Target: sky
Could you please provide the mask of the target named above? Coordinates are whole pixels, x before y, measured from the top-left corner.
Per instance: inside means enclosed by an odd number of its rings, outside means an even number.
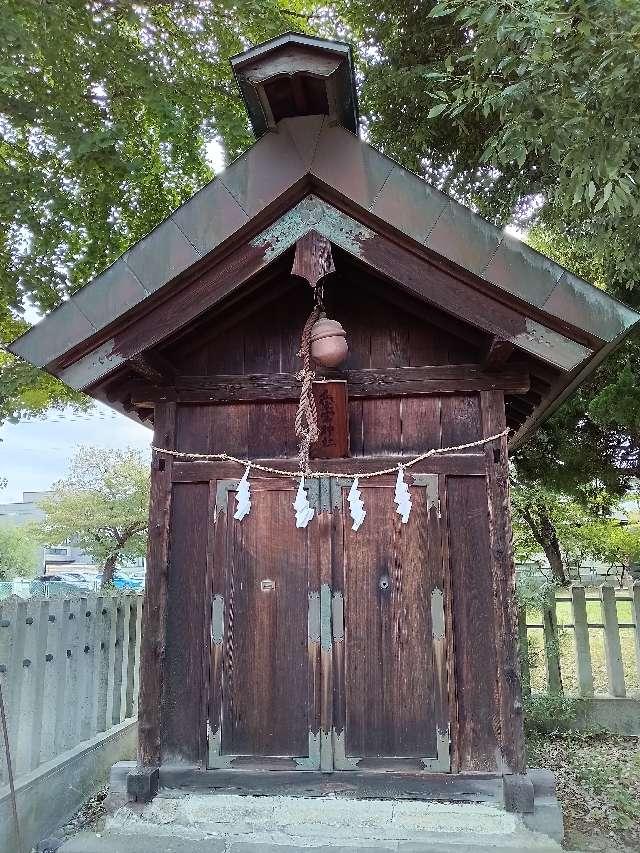
[[[45,490],[67,473],[69,460],[80,445],[119,449],[133,447],[149,452],[152,436],[152,431],[101,404],[96,403],[89,412],[79,414],[70,409],[50,412],[46,418],[23,421],[17,424],[6,424],[0,427],[0,476],[8,480],[7,488],[0,490],[0,502],[5,503],[22,500],[22,492]]]

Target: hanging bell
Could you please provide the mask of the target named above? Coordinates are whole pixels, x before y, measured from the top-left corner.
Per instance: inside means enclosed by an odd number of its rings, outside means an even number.
[[[339,322],[321,315],[312,327],[310,335],[311,345],[311,355],[314,361],[322,366],[331,368],[339,366],[348,356],[348,347],[346,339],[346,332]]]

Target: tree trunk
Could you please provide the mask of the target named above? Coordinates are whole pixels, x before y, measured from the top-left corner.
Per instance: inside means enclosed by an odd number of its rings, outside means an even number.
[[[570,581],[564,563],[560,546],[555,527],[546,507],[542,501],[519,506],[520,514],[529,526],[536,541],[543,550],[549,563],[553,579],[559,586],[566,586]]]
[[[117,555],[113,554],[108,557],[104,563],[102,581],[102,585],[108,585],[112,584],[113,580],[113,576],[117,560]]]
[[[542,547],[549,563],[554,581],[561,586],[566,586],[570,581],[564,563],[560,546],[555,528],[546,508],[542,502],[537,502],[536,507],[539,523],[539,543]]]
[[[555,526],[542,500],[521,508],[521,515],[529,526],[535,539],[542,548],[549,563],[554,582],[559,586],[566,586],[570,581],[565,567]],[[550,693],[563,694],[563,687],[560,663],[559,642],[555,604],[555,588],[552,588],[541,606],[544,634],[545,653],[548,675],[548,685]]]

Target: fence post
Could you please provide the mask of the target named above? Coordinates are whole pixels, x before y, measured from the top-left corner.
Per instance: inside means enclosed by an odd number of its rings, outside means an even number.
[[[523,697],[529,697],[531,694],[531,679],[528,642],[527,625],[527,616],[526,607],[518,607],[518,635],[519,653],[521,669],[521,680]]]
[[[126,711],[127,675],[129,644],[130,606],[128,596],[124,596],[117,605],[116,640],[113,693],[113,707],[110,725],[116,725],[124,720]]]
[[[98,617],[96,613],[97,597],[93,594],[89,594],[81,599],[81,617],[83,621],[83,641],[79,700],[81,704],[80,713],[80,726],[79,735],[81,742],[90,738],[95,734],[96,719],[95,714],[95,697],[97,690],[96,666],[97,662],[96,644],[98,639],[97,624]]]
[[[44,695],[48,698],[44,705],[41,748],[41,761],[47,761],[62,752],[65,711],[66,671],[67,662],[66,653],[69,626],[69,601],[60,599],[50,599],[47,623],[47,633],[44,680]]]
[[[41,744],[43,721],[44,699],[45,653],[47,637],[49,602],[39,598],[28,601],[25,635],[26,639],[25,646],[24,674],[25,678],[23,712],[21,716],[21,733],[19,749],[20,762],[15,764],[17,771],[35,769],[41,762]]]
[[[3,692],[9,740],[9,746],[12,751],[12,762],[15,773],[16,768],[24,676],[24,669],[23,664],[24,656],[26,604],[15,596],[3,602],[0,620],[2,628],[3,664],[6,668],[3,681]]]
[[[617,611],[617,606],[614,586],[605,583],[601,588],[601,597],[604,627],[605,650],[608,680],[609,694],[618,697],[624,697],[626,694]]]
[[[97,732],[103,732],[111,728],[112,723],[116,628],[116,606],[114,598],[109,596],[104,596],[102,600],[100,631],[100,661],[98,677],[97,716]]]
[[[15,773],[15,763],[17,748],[17,737],[22,687],[22,667],[25,623],[24,622],[25,605],[13,596],[0,602],[0,676],[3,694],[13,769]],[[6,756],[2,766],[4,783],[8,780]],[[6,752],[2,746],[2,753]]]
[[[584,586],[575,585],[571,588],[577,672],[579,696],[592,697],[594,693],[594,686],[588,624],[588,619]]]
[[[140,645],[140,636],[141,616],[140,595],[135,595],[131,600],[130,605],[129,648],[127,682],[126,705],[125,717],[129,718],[135,715],[136,711],[136,696],[138,688],[138,668],[139,662],[138,653]]]
[[[68,701],[65,706],[64,715],[65,722],[64,729],[64,741],[61,751],[75,746],[78,742],[80,711],[78,699],[81,682],[80,676],[83,660],[83,627],[84,610],[81,599],[70,599],[67,619],[68,625],[67,642],[65,651],[66,659],[66,688]]]
[[[556,601],[556,591],[553,587],[548,593],[542,606],[544,641],[547,669],[548,687],[550,693],[563,694],[559,649],[559,642],[557,626]]]
[[[632,605],[633,620],[635,627],[634,632],[636,669],[639,680],[640,678],[640,583],[635,583],[632,587],[633,602]]]

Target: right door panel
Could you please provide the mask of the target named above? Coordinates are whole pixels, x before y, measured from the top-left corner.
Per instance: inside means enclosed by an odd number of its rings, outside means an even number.
[[[337,515],[333,540],[334,580],[333,609],[335,698],[334,717],[334,761],[336,769],[360,768],[438,770],[450,770],[443,553],[438,474],[407,476],[413,504],[408,522],[403,525],[394,503],[394,477],[359,481],[367,516],[359,532],[352,531],[347,495],[351,482],[338,481],[341,513]]]

